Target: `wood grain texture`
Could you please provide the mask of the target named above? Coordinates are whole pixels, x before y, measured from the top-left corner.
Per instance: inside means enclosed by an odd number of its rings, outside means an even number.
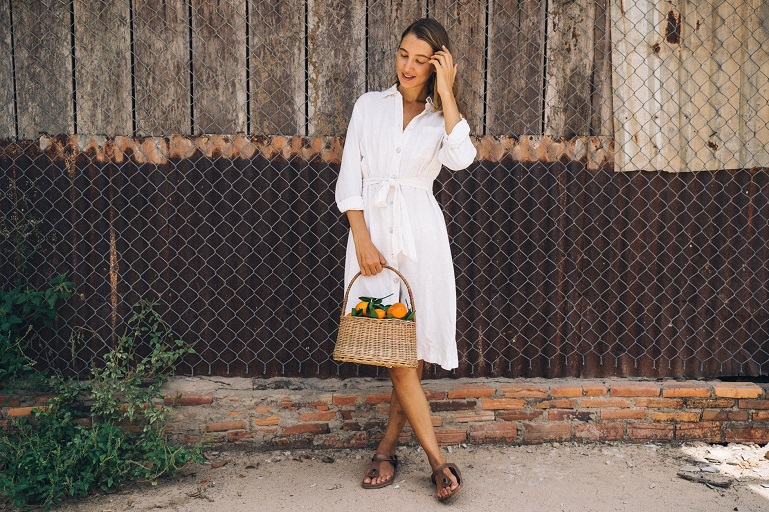
[[[549,6],[546,55],[547,59],[544,113],[544,134],[553,136],[569,138],[579,135],[589,135],[592,114],[591,103],[591,78],[593,74],[595,47],[594,34],[596,14],[596,3],[591,0],[548,0]]]
[[[134,0],[134,40],[135,66],[134,75],[136,102],[136,135],[145,136],[189,133],[191,123],[188,18],[187,3],[183,0],[164,0],[160,5],[154,0]]]
[[[193,100],[194,134],[210,133],[231,134],[246,132],[247,115],[246,68],[245,64],[246,48],[246,0],[193,0],[192,34]]]
[[[15,54],[17,87],[18,137],[22,139],[32,139],[42,132],[53,134],[69,134],[74,132],[74,112],[70,36],[70,18],[69,3],[53,0],[41,0],[33,2],[17,1],[13,3]]]
[[[416,20],[425,14],[424,2],[417,0],[381,0],[369,4],[368,27],[367,90],[385,90],[394,84],[396,79],[395,60],[396,50],[403,30]]]
[[[610,33],[611,20],[609,11],[610,7],[610,0],[596,0],[596,8],[594,34],[595,50],[594,63],[592,68],[591,82],[593,90],[591,96],[591,120],[590,135],[609,136],[613,134],[612,88],[611,51],[612,47]]]
[[[10,15],[9,2],[2,2],[0,5],[0,139],[11,138],[16,136],[15,122],[14,117],[14,100],[13,77]]]
[[[109,2],[95,2],[87,0],[74,0],[76,73],[76,86],[78,93],[78,133],[86,135],[132,135],[131,62],[129,13],[130,5],[128,0],[121,0]]]
[[[309,72],[308,97],[309,135],[337,135],[345,133],[355,100],[365,89],[365,64],[366,60],[365,45],[365,3],[354,0],[308,0],[308,66]]]
[[[754,0],[731,3],[678,1],[639,6],[626,6],[624,12],[612,5],[612,39],[616,41],[614,53],[614,80],[615,137],[618,149],[615,161],[618,170],[664,170],[674,172],[748,168],[769,166],[769,152],[766,148],[769,137],[769,111],[765,95],[769,88],[769,76],[765,70],[769,62],[767,10],[762,3]]]
[[[284,0],[279,2],[264,0],[249,1],[251,133],[263,135],[275,134],[292,135],[305,135],[305,25],[303,0]]]
[[[489,0],[489,54],[487,96],[487,133],[498,135],[542,135],[542,91],[545,49],[545,0]]]
[[[485,60],[486,3],[475,0],[428,0],[430,16],[442,23],[448,32],[455,61],[458,65],[457,79],[459,86],[459,99],[460,107],[470,126],[473,134],[484,134],[484,83],[486,74]]]

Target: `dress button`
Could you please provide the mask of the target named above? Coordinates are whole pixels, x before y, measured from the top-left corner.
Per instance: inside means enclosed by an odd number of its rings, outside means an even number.
[[[390,234],[391,233],[393,233],[393,229],[391,226],[389,229]]]
[[[391,178],[392,179],[397,179],[397,176],[396,175],[392,175]]]
[[[396,153],[400,153],[401,149],[402,148],[396,148]]]

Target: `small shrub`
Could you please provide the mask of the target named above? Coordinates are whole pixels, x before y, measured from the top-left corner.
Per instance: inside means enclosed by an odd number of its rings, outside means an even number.
[[[170,446],[165,433],[167,408],[162,404],[159,388],[171,374],[180,357],[193,351],[173,336],[170,328],[155,311],[154,304],[143,301],[137,304],[126,331],[115,348],[107,354],[103,368],[93,370],[92,380],[88,383],[56,381],[57,397],[31,417],[17,421],[10,430],[0,434],[0,492],[5,495],[17,506],[42,506],[48,508],[70,497],[83,497],[95,489],[107,490],[130,480],[153,480],[165,475],[173,475],[188,462],[202,459],[200,447]],[[83,412],[81,399],[85,394],[91,407]],[[90,421],[90,426],[80,421],[84,418]]]

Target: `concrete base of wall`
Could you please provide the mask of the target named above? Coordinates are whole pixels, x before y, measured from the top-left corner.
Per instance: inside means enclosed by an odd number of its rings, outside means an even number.
[[[736,442],[766,444],[769,440],[769,384],[731,383],[716,381],[659,381],[616,379],[597,380],[497,379],[444,379],[423,381],[438,439],[441,445],[495,443],[532,444],[561,441],[625,441],[629,442],[670,441]],[[259,379],[210,377],[175,377],[163,387],[164,400],[171,408],[169,432],[176,443],[242,443],[254,449],[375,447],[384,433],[391,391],[390,381],[369,379],[328,380],[287,378]],[[0,396],[0,426],[43,406],[49,397],[27,395],[23,396]],[[417,443],[408,425],[401,438],[404,445]]]

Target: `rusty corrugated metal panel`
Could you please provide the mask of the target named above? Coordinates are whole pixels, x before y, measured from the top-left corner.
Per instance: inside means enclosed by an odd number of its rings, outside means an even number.
[[[715,377],[723,375],[757,375],[769,368],[769,296],[769,172],[759,171],[672,174],[612,172],[611,147],[598,139],[561,140],[488,138],[478,140],[487,153],[466,171],[441,173],[435,191],[446,213],[457,272],[460,363],[457,376],[598,377]],[[131,305],[140,298],[160,298],[163,317],[199,351],[182,368],[194,373],[251,376],[301,375],[326,377],[376,374],[375,370],[330,362],[341,284],[346,228],[334,206],[333,190],[341,139],[185,137],[102,140],[55,137],[0,145],[0,180],[27,180],[40,190],[35,208],[60,236],[49,254],[38,262],[40,276],[67,268],[77,284],[78,296],[62,309],[64,337],[52,336],[46,351],[53,366],[87,374],[84,363],[72,366],[66,331],[85,327],[97,335],[76,342],[77,362],[97,358],[122,330]],[[0,263],[0,275],[8,275],[8,266]],[[432,376],[450,375],[433,369]]]

